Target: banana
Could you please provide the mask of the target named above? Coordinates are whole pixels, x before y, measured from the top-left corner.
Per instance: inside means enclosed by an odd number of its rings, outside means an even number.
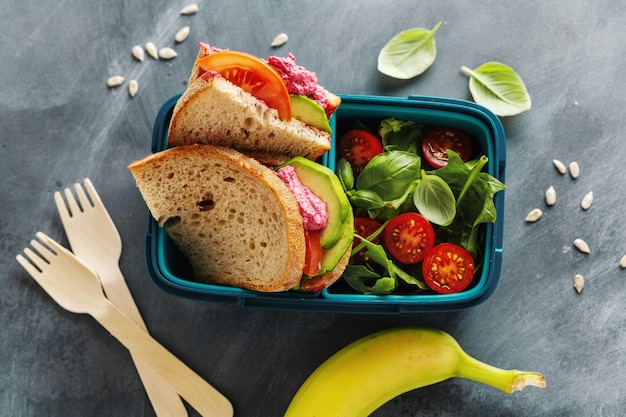
[[[456,377],[466,378],[490,385],[509,394],[529,386],[545,388],[545,378],[539,373],[500,369],[477,360],[465,353],[455,339],[447,333],[437,329],[417,327],[404,327],[385,330],[365,337],[350,344],[333,355],[315,370],[297,392],[285,413],[285,417],[366,417],[391,399],[408,391]]]

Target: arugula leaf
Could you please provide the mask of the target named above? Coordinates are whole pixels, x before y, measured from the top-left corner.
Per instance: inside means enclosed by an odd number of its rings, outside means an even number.
[[[473,70],[462,65],[461,71],[470,76],[469,87],[470,91],[475,102],[488,108],[499,116],[510,116],[519,114],[531,108],[531,98],[521,77],[511,68],[504,64],[497,62],[488,62]]]
[[[399,33],[390,39],[380,52],[378,58],[378,70],[382,73],[388,76],[399,79],[409,79],[421,74],[429,68],[435,60],[437,52],[434,36],[441,25],[439,21],[432,30],[420,28],[415,28],[406,30]]]
[[[440,176],[450,187],[456,197],[457,205],[457,214],[451,224],[444,228],[440,228],[438,232],[438,239],[460,243],[474,257],[480,252],[480,233],[478,226],[487,222],[494,222],[496,218],[496,210],[493,200],[495,193],[505,189],[505,185],[495,178],[481,171],[487,160],[486,155],[475,161],[463,162],[459,156],[454,151],[448,151],[448,163],[446,167],[436,170],[434,174]]]

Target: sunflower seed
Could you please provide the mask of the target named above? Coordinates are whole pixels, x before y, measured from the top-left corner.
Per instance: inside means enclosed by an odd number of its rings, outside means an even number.
[[[550,206],[554,205],[556,201],[556,192],[553,186],[550,186],[547,190],[545,194],[545,196],[546,204]]]
[[[128,91],[130,96],[133,97],[137,94],[138,90],[138,81],[133,79],[129,81],[128,86]]]
[[[107,79],[107,86],[113,88],[122,85],[125,80],[125,77],[117,75],[116,76],[112,76]]]
[[[154,43],[150,42],[147,42],[145,45],[145,49],[148,54],[153,58],[156,60],[158,60],[158,54],[157,49]]]
[[[526,222],[534,222],[538,220],[542,216],[542,212],[541,209],[537,208],[536,208],[531,211],[528,214],[525,219]]]
[[[288,41],[288,35],[284,33],[280,33],[280,34],[276,36],[273,40],[271,44],[271,47],[276,47],[280,46],[284,44]]]
[[[180,12],[183,15],[191,15],[196,13],[199,11],[199,7],[197,3],[192,3],[183,7]]]
[[[577,273],[574,277],[573,284],[574,287],[579,294],[583,289],[584,285],[584,278],[582,275],[578,274]]]
[[[574,179],[578,178],[580,171],[580,170],[579,166],[577,162],[571,162],[569,165],[570,176]]]
[[[188,26],[184,26],[176,32],[175,37],[176,42],[180,43],[184,41],[188,36],[190,32],[190,27]]]
[[[555,167],[559,173],[564,174],[567,172],[566,166],[560,161],[556,159],[553,159],[553,163]]]
[[[135,45],[134,47],[133,45],[131,52],[135,59],[136,59],[141,62],[144,61],[144,52],[143,48],[139,45]]]
[[[581,206],[583,210],[587,210],[591,205],[593,201],[593,193],[590,191],[584,196],[581,202]]]
[[[621,268],[626,268],[626,255],[624,255],[620,260],[620,264]]]
[[[590,253],[590,249],[587,243],[583,240],[578,238],[579,239],[575,239],[573,243],[574,245],[580,252],[585,253]]]
[[[176,51],[173,49],[168,47],[164,47],[160,49],[159,48],[158,56],[162,59],[163,59],[167,60],[175,58],[177,55]]]

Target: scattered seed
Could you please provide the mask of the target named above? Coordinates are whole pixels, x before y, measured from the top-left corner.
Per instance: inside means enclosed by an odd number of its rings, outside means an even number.
[[[621,258],[620,263],[621,268],[626,268],[626,255],[625,255]]]
[[[584,240],[580,239],[575,239],[573,243],[576,248],[581,252],[584,253],[590,253],[590,249],[588,245]]]
[[[168,47],[164,47],[164,48],[159,49],[158,56],[162,59],[168,60],[171,59],[175,58],[177,55],[176,51],[173,49]]]
[[[280,34],[276,36],[273,40],[271,44],[271,47],[276,47],[280,46],[284,44],[288,41],[288,35],[284,33],[280,33]]]
[[[583,289],[584,285],[584,278],[582,275],[578,274],[577,273],[574,277],[573,284],[574,287],[579,294]]]
[[[144,61],[144,52],[143,48],[139,45],[135,45],[134,47],[133,45],[131,52],[135,59],[136,59],[141,62]]]
[[[587,210],[591,205],[593,201],[593,193],[590,191],[584,196],[581,202],[581,207],[583,210]]]
[[[117,75],[116,76],[112,76],[107,79],[107,86],[113,88],[122,85],[125,80],[125,77]]]
[[[571,177],[574,179],[578,178],[580,171],[580,170],[579,166],[577,162],[571,162],[569,165],[569,169]]]
[[[528,214],[525,219],[526,222],[534,222],[538,220],[542,216],[542,212],[541,209],[537,208],[536,208],[531,211]]]
[[[158,60],[158,54],[157,49],[154,43],[150,42],[147,42],[145,45],[145,49],[148,54],[153,58],[156,60]]]
[[[138,81],[133,79],[129,81],[128,86],[129,95],[132,97],[133,97],[137,94],[138,90]]]
[[[559,173],[564,174],[567,172],[566,166],[560,161],[556,159],[553,159],[553,163],[555,167]]]
[[[190,27],[188,26],[184,26],[176,32],[175,37],[176,42],[180,43],[187,39],[188,36],[190,32]]]
[[[547,190],[545,194],[545,196],[546,204],[550,206],[554,205],[556,201],[556,192],[553,186],[550,186]]]
[[[199,7],[197,3],[192,3],[183,7],[180,12],[183,15],[191,15],[196,13],[199,11]]]

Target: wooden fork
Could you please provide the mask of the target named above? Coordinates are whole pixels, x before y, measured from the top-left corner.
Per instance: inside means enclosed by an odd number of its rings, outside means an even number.
[[[55,192],[54,200],[73,253],[98,274],[107,298],[147,333],[147,329],[119,267],[119,261],[122,250],[122,242],[118,231],[94,187],[89,179],[84,179],[86,193],[78,182],[74,186],[78,202],[68,187],[64,191],[67,206],[60,192]],[[179,396],[151,368],[134,359],[135,365],[157,417],[187,417],[188,413]]]
[[[60,306],[71,312],[89,314],[116,338],[137,358],[150,367],[157,373],[183,398],[197,411],[203,416],[230,417],[234,415],[233,408],[229,400],[172,354],[111,303],[103,293],[100,282],[96,273],[79,260],[76,256],[42,232],[36,234],[38,239],[30,242],[34,252],[30,247],[24,248],[24,255],[18,254],[15,259]]]

